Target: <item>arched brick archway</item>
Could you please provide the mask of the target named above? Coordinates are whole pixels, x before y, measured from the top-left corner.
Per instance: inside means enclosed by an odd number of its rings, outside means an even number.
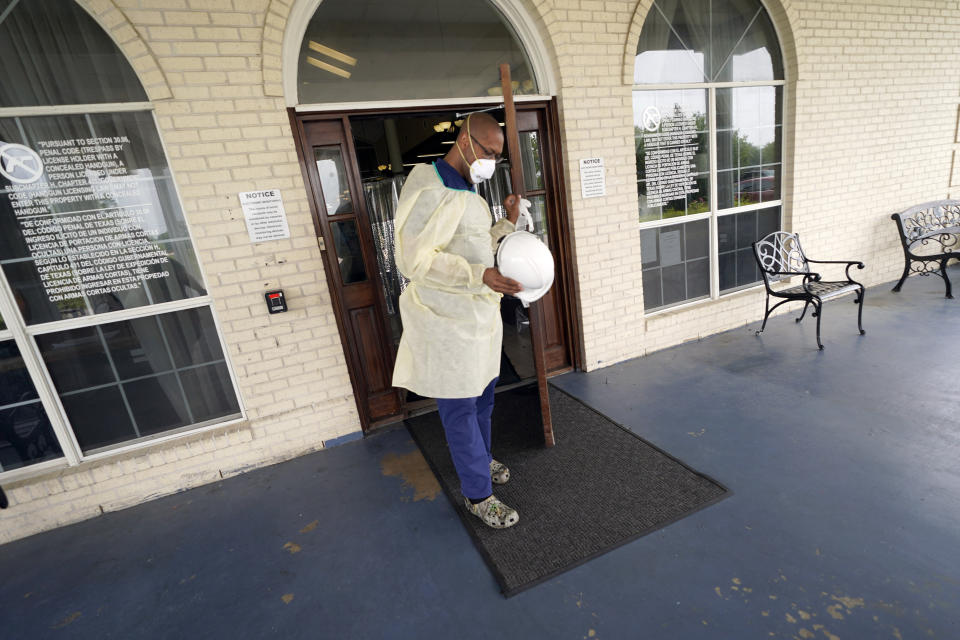
[[[117,45],[124,54],[137,75],[151,101],[170,99],[173,95],[166,77],[149,47],[121,10],[116,7],[112,0],[76,0],[77,4],[90,14]]]

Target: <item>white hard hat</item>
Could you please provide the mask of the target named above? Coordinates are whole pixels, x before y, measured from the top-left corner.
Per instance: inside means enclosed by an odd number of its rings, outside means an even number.
[[[553,284],[554,278],[554,259],[546,245],[533,234],[526,231],[516,231],[503,238],[497,251],[497,265],[501,274],[520,283],[524,289],[516,295],[526,306],[544,296]]]

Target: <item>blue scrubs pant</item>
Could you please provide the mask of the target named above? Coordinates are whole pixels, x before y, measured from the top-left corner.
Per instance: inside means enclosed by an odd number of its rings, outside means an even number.
[[[491,419],[494,403],[494,389],[498,378],[494,378],[479,397],[456,399],[437,399],[438,409],[445,432],[449,450],[461,483],[461,492],[467,499],[482,499],[492,495],[492,488],[489,465],[492,459],[491,452]]]

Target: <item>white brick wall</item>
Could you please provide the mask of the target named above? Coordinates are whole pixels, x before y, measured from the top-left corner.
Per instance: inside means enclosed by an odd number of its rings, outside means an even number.
[[[0,517],[0,543],[320,448],[322,442],[360,428],[283,100],[282,37],[294,0],[79,0],[122,46],[152,99],[238,379],[250,420],[140,451],[9,484],[12,508]],[[787,73],[784,197],[787,226],[800,232],[811,256],[864,259],[867,285],[897,276],[901,258],[890,213],[924,200],[960,195],[960,38],[960,8],[954,0],[850,0],[834,4],[801,0],[771,0],[766,3],[781,36]],[[640,31],[652,0],[515,0],[536,22],[558,81],[562,140],[582,315],[586,368],[592,369],[760,319],[763,293],[752,291],[646,318],[643,309],[631,100],[632,61]],[[289,240],[250,245],[236,193],[260,188],[281,188],[292,234]],[[581,199],[578,161],[595,155],[605,158],[607,197]],[[274,317],[263,312],[262,291],[282,287],[287,293],[291,312]]]

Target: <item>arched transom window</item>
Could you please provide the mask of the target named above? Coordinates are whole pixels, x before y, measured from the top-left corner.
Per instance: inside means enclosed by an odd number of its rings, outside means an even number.
[[[783,63],[773,23],[759,0],[655,0],[643,25],[635,58],[633,104],[645,310],[652,311],[702,299],[712,299],[755,284],[760,280],[750,243],[781,227]]]
[[[522,45],[509,24],[488,0],[323,0],[306,29],[298,62],[298,97],[301,104],[482,97],[501,94],[498,64],[510,63],[515,94],[537,94],[536,83]]]

